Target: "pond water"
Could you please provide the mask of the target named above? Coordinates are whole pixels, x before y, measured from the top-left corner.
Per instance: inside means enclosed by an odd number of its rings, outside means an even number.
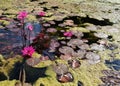
[[[21,54],[22,42],[21,32],[20,29],[16,28],[16,31],[15,28],[10,28],[10,30],[8,26],[8,29],[0,29],[0,53],[5,56],[7,56],[11,54],[12,53],[14,53],[14,55],[17,54]],[[32,38],[33,40],[36,36],[36,35],[40,33],[41,29],[41,25],[38,23],[34,23],[32,24],[34,28],[34,30],[32,32],[31,34],[30,32],[31,36],[30,34],[31,40],[30,40],[32,44]],[[26,30],[24,31],[28,31],[27,30],[25,27]]]

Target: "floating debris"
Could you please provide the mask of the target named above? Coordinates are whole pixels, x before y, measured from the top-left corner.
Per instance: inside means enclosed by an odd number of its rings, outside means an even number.
[[[73,75],[69,72],[66,73],[62,75],[57,75],[57,80],[62,83],[72,82],[74,80]]]
[[[68,62],[69,66],[73,68],[77,68],[80,67],[81,64],[79,60],[74,60],[76,59],[72,60],[69,60]]]

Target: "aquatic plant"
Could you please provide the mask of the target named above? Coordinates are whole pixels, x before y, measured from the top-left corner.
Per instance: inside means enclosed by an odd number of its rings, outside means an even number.
[[[71,31],[66,31],[68,32],[64,32],[64,36],[71,37],[73,35]]]
[[[17,18],[22,21],[23,20],[27,17],[27,12],[25,11],[21,11],[20,13],[19,11]]]
[[[31,46],[27,46],[29,47],[24,47],[24,50],[23,48],[22,52],[24,56],[28,56],[32,57],[32,56],[35,51],[35,49]]]
[[[69,60],[68,63],[70,67],[75,68],[76,68],[80,67],[81,64],[79,60],[73,59],[75,60]]]
[[[46,34],[45,35],[42,31],[33,41],[32,46],[34,46],[37,52],[41,54],[42,54],[42,51],[48,49],[49,47],[51,38]]]
[[[47,14],[43,11],[41,11],[37,14],[40,16],[45,16]]]
[[[60,44],[57,40],[53,39],[51,39],[49,48],[50,50],[48,51],[53,52],[57,51],[56,50],[60,45]]]
[[[42,19],[40,19],[42,16],[46,16],[42,12],[38,14],[40,21],[39,19],[39,24],[40,22],[42,28],[41,32],[38,32],[37,37],[32,38],[32,42],[27,43],[26,41],[27,41],[31,40],[30,36],[31,34],[35,29],[34,23],[32,22],[26,22],[27,13],[22,12],[24,13],[22,14],[21,12],[18,16],[19,23],[18,24],[18,25],[21,30],[21,35],[23,39],[23,43],[24,43],[22,48],[23,58],[24,56],[23,61],[20,69],[20,73],[21,71],[20,77],[24,77],[27,74],[29,75],[31,71],[27,72],[28,70],[26,67],[26,65],[32,68],[33,70],[32,74],[36,74],[36,72],[34,72],[35,67],[40,67],[41,63],[46,61],[46,63],[44,63],[44,66],[47,65],[51,66],[50,65],[46,60],[51,60],[51,64],[53,64],[54,61],[59,60],[63,62],[61,63],[59,63],[59,61],[54,65],[53,69],[56,74],[56,79],[60,82],[64,83],[68,82],[72,82],[74,78],[74,71],[73,73],[74,69],[81,67],[82,60],[87,60],[90,64],[94,64],[100,62],[100,57],[96,52],[92,53],[94,51],[90,50],[90,46],[88,42],[89,42],[89,38],[92,40],[90,36],[86,37],[86,34],[89,34],[89,32],[84,32],[76,30],[69,30],[69,27],[74,26],[74,22],[70,20],[62,23],[68,28],[60,28],[55,28],[57,27],[52,25],[58,25],[63,21],[57,22],[55,20],[55,24],[53,21],[52,23],[44,21],[41,23]],[[39,52],[40,56],[33,56],[34,52],[38,54]],[[69,69],[70,67],[70,71],[69,73]],[[41,72],[43,71],[39,71],[39,73]],[[79,85],[81,84],[79,81]],[[22,19],[23,21],[23,22],[21,21]],[[24,72],[25,72],[27,73],[25,74]],[[36,65],[38,64],[39,66]],[[21,75],[23,74],[24,76]],[[72,71],[71,70],[72,67]],[[82,69],[81,70],[82,72]],[[75,77],[76,79],[76,76]]]
[[[20,22],[21,35],[22,39],[22,45],[23,43],[22,48],[23,48],[27,45],[26,41],[27,39],[26,35],[27,37],[27,34],[25,30],[25,26],[24,28],[25,24],[25,19],[27,16],[27,12],[26,11],[22,11],[18,13],[17,18]]]
[[[53,67],[52,65],[53,69],[57,75],[64,75],[62,74],[67,73],[69,68],[68,69],[67,65],[60,63],[56,63],[58,64],[54,64]]]
[[[33,26],[30,24],[26,26],[28,27],[27,28],[31,31],[33,30]]]

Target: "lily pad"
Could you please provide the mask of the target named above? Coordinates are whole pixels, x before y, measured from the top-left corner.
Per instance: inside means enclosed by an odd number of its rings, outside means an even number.
[[[56,74],[60,75],[68,72],[68,68],[67,65],[61,63],[57,63],[59,64],[53,65],[53,70],[54,70]]]

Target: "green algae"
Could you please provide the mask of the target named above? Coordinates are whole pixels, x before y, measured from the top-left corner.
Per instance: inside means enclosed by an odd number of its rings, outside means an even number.
[[[3,11],[1,9],[0,11],[0,15],[2,15]]]
[[[0,0],[0,9],[11,8],[12,6],[12,0]]]
[[[5,11],[2,13],[5,15],[16,15],[19,11],[13,9],[9,9]]]
[[[100,79],[98,78],[100,77],[104,74],[101,73],[101,70],[107,69],[107,67],[102,62],[97,64],[93,65],[88,64],[88,62],[83,60],[81,60],[81,64],[82,63],[80,67],[80,68],[75,69],[69,68],[69,72],[70,72],[72,73],[74,77],[74,81],[73,82],[65,83],[61,83],[56,80],[56,75],[51,66],[53,63],[54,62],[47,63],[46,61],[47,65],[46,64],[44,65],[48,66],[48,68],[46,72],[46,75],[49,77],[43,78],[39,78],[34,85],[35,86],[39,86],[40,84],[41,83],[42,83],[46,86],[52,86],[50,85],[55,86],[76,86],[78,81],[82,81],[84,85],[85,86],[98,86],[98,84],[102,83]],[[57,60],[57,62],[61,63],[65,63],[66,65],[66,61],[61,60]]]
[[[70,28],[70,30],[83,32],[87,33],[91,31],[87,29],[82,27],[72,27],[74,28]]]
[[[9,25],[11,23],[9,21],[5,20],[0,20],[0,23],[4,26]]]
[[[104,62],[105,58],[106,60],[111,58],[110,57],[110,56],[107,54],[111,52],[110,50],[106,50],[104,51],[99,52],[99,54],[101,57],[101,62],[97,64],[91,65],[86,61],[88,60],[80,60],[81,64],[81,66],[79,68],[73,69],[69,67],[69,70],[67,71],[71,72],[74,77],[74,81],[72,82],[66,83],[62,83],[58,82],[56,78],[56,74],[53,70],[52,65],[56,63],[53,61],[47,60],[49,61],[43,61],[38,64],[39,65],[33,66],[36,68],[40,68],[47,67],[46,73],[44,73],[48,76],[42,78],[42,77],[37,80],[34,84],[33,86],[40,86],[40,84],[44,84],[46,86],[52,86],[50,85],[55,86],[76,86],[78,81],[81,81],[84,85],[85,86],[99,86],[97,85],[102,83],[102,82],[99,78],[104,75],[101,72],[101,70],[109,69],[105,66]],[[10,61],[8,65],[6,66],[8,67],[4,67],[4,69],[8,69],[9,70],[6,70],[7,75],[8,73],[13,67],[9,65],[12,65],[16,63],[20,57],[18,57],[16,58],[14,59],[16,60],[10,59],[6,61]],[[9,81],[0,82],[1,85],[1,82],[3,86],[4,86],[8,83],[11,82],[11,86],[16,83],[12,81],[7,80]],[[67,63],[68,62],[63,60],[57,59],[59,60],[55,60],[59,63],[63,63],[66,64],[68,67]],[[33,57],[38,58],[40,57],[40,54],[34,53]],[[3,57],[1,56],[0,58],[2,59]],[[118,54],[117,57],[120,57]],[[4,59],[3,62],[5,61]],[[5,71],[1,71],[4,72],[5,72]],[[9,69],[8,68],[9,66]]]
[[[0,72],[2,72],[7,78],[8,80],[9,78],[9,74],[14,67],[14,64],[17,62],[21,62],[22,61],[22,57],[18,55],[13,58],[5,59],[3,58],[5,57],[0,57],[3,59],[1,61],[2,65],[0,67]]]
[[[6,80],[5,81],[1,81],[0,84],[0,86],[9,86],[7,85],[11,86],[15,86],[15,83],[18,81],[14,80],[10,80],[12,81]]]
[[[28,21],[33,21],[31,22],[37,21],[36,17],[33,15],[28,15],[27,18]]]
[[[100,79],[98,78],[100,77],[104,74],[101,73],[101,70],[107,69],[107,68],[104,64],[103,62],[98,63],[98,64],[93,65],[87,64],[89,63],[85,60],[81,60],[81,66],[79,68],[75,69],[69,68],[69,70],[68,71],[72,73],[74,77],[74,81],[73,82],[65,83],[61,83],[56,80],[56,73],[53,71],[52,66],[54,63],[55,65],[54,61],[47,60],[49,61],[44,61],[39,63],[39,64],[34,67],[38,67],[37,68],[47,67],[47,69],[46,73],[47,77],[41,78],[38,79],[34,84],[34,86],[39,86],[40,84],[44,84],[46,86],[52,86],[50,85],[55,86],[76,86],[78,81],[79,81],[83,82],[84,86],[98,86],[98,84],[102,83]],[[9,83],[11,83],[10,86],[14,86],[14,85],[16,81],[17,80],[10,81],[12,80],[8,81],[10,80],[8,80],[0,82],[1,85],[2,83],[2,86],[4,86]],[[67,62],[62,60],[57,60],[57,62],[67,64]],[[12,64],[16,63],[17,57],[16,60],[13,61],[9,60],[11,61],[9,65],[14,65]],[[13,67],[11,66],[7,66],[9,67],[4,68],[6,67],[3,68],[8,69],[6,72],[11,71],[9,70]],[[7,68],[10,67],[9,69]]]

